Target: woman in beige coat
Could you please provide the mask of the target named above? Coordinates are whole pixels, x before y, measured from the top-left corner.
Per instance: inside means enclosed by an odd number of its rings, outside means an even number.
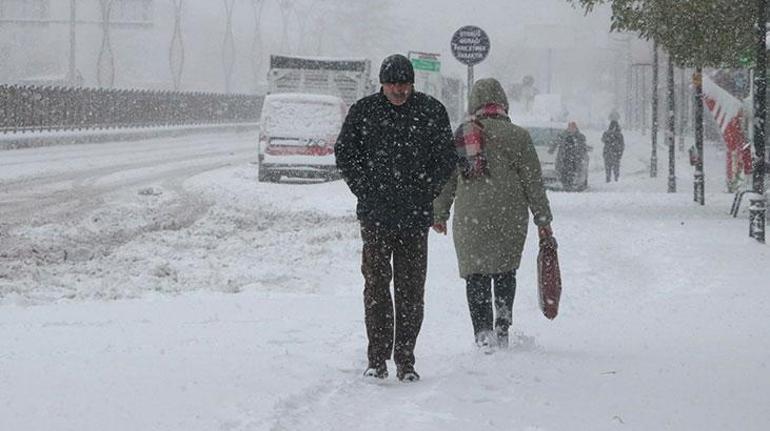
[[[466,291],[476,342],[481,349],[491,353],[496,346],[507,347],[516,285],[515,277],[526,238],[530,211],[542,237],[551,234],[550,224],[552,217],[542,179],[540,163],[528,132],[512,123],[507,115],[508,101],[500,83],[494,79],[481,79],[474,84],[470,97],[470,120],[460,126],[455,134],[455,141],[458,152],[458,167],[438,198],[434,202],[434,230],[446,234],[446,225],[453,203],[454,209],[452,228],[460,275],[466,282]],[[494,300],[491,292],[494,281]]]

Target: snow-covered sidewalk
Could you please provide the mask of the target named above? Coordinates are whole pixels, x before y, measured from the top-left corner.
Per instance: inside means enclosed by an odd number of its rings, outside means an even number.
[[[0,430],[441,430],[765,430],[770,419],[766,396],[770,383],[770,327],[765,320],[770,301],[770,251],[747,237],[747,220],[727,215],[732,196],[722,192],[721,156],[707,152],[707,206],[692,203],[691,169],[679,152],[679,193],[666,194],[665,153],[661,148],[660,176],[649,179],[647,139],[630,134],[619,183],[604,184],[598,133],[594,131],[590,190],[585,193],[550,192],[564,280],[563,303],[556,321],[547,321],[536,307],[534,229],[519,271],[514,317],[516,334],[512,349],[487,356],[475,352],[462,279],[458,277],[451,238],[431,234],[425,320],[416,351],[420,383],[403,385],[393,378],[376,385],[361,379],[365,358],[360,249],[353,199],[342,182],[315,184],[258,184],[253,164],[231,165],[186,179],[183,189],[211,203],[205,215],[188,226],[150,231],[108,253],[88,261],[37,263],[38,269],[19,263],[26,275],[16,281],[26,287],[13,292],[7,271],[0,306]],[[15,235],[95,228],[92,222],[62,220],[61,226],[35,227]]]

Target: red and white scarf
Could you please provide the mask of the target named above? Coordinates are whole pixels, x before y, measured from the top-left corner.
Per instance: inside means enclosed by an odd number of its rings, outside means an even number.
[[[458,156],[458,164],[464,178],[468,179],[484,177],[488,175],[487,160],[485,154],[485,138],[483,126],[480,120],[486,118],[503,118],[508,119],[506,110],[503,105],[495,103],[488,103],[479,109],[464,123],[457,129],[454,135],[456,149]]]

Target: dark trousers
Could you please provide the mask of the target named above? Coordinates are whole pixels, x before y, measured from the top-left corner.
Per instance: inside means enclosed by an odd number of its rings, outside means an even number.
[[[606,178],[606,182],[610,182],[612,177],[616,181],[618,180],[619,176],[620,158],[614,155],[609,155],[605,154],[604,159]]]
[[[409,231],[400,231],[361,224],[361,234],[363,242],[362,271],[365,280],[364,295],[365,318],[368,340],[368,358],[370,366],[382,364],[392,356],[398,367],[415,365],[414,350],[418,334],[423,320],[424,292],[427,264],[427,244],[428,228]],[[390,284],[393,278],[393,301],[391,297]]]
[[[563,161],[560,171],[558,173],[560,181],[565,189],[569,190],[573,188],[576,178],[577,172],[579,168],[578,161],[572,158],[568,158]]]
[[[477,335],[485,331],[490,331],[494,328],[503,331],[507,331],[512,322],[513,305],[516,287],[516,270],[497,274],[472,274],[466,277],[466,292],[474,333]],[[492,293],[492,284],[494,280],[494,301]]]

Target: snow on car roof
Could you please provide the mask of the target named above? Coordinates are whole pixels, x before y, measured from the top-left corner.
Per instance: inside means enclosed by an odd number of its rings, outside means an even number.
[[[339,132],[344,116],[344,102],[339,97],[324,95],[289,93],[282,93],[266,96],[261,115],[261,126],[264,133],[274,136],[313,137],[335,135]]]

